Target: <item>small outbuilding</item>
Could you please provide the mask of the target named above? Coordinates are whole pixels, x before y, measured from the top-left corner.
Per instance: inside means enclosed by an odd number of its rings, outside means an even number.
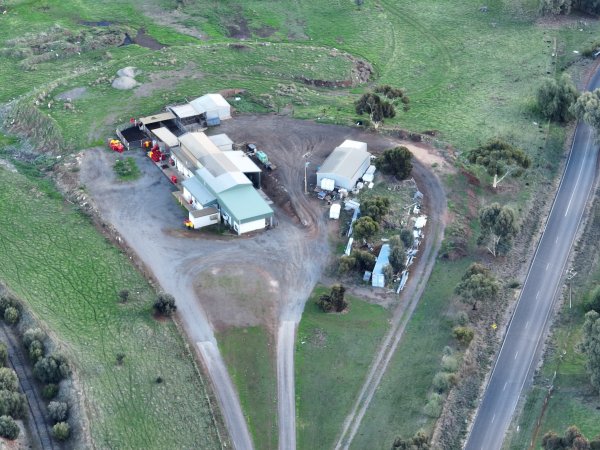
[[[371,156],[367,150],[367,144],[359,141],[346,140],[329,155],[317,172],[317,183],[320,187],[323,179],[329,179],[334,180],[335,188],[343,188],[348,190],[352,190],[358,181],[369,167],[371,159]]]
[[[159,146],[162,152],[169,152],[173,148],[178,146],[179,142],[177,136],[170,131],[167,127],[161,127],[152,130],[152,134],[159,142]]]
[[[190,105],[199,113],[204,114],[207,120],[218,118],[220,120],[231,119],[231,107],[222,95],[218,94],[206,94],[190,102]]]

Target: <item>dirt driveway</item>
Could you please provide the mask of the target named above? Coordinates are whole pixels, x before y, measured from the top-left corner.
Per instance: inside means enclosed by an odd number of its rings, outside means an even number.
[[[309,181],[314,185],[316,169],[333,149],[346,139],[366,141],[371,152],[377,153],[399,142],[389,138],[346,127],[319,124],[271,115],[239,115],[211,131],[215,133],[227,133],[234,142],[255,142],[277,166],[271,177],[285,187],[286,196],[277,199],[283,204],[275,207],[278,224],[276,228],[247,237],[221,237],[207,233],[183,231],[184,212],[171,195],[173,187],[141,152],[134,154],[143,176],[135,182],[121,183],[115,180],[111,165],[119,156],[104,150],[97,149],[86,152],[81,160],[80,181],[85,185],[104,219],[111,223],[152,272],[164,290],[174,295],[178,302],[180,315],[189,338],[194,342],[214,342],[213,327],[242,326],[262,322],[275,334],[278,323],[299,321],[305,302],[331,256],[328,234],[327,208],[313,197],[304,195],[304,164],[310,162]],[[425,150],[414,148],[417,158],[423,157],[429,166],[432,156]]]

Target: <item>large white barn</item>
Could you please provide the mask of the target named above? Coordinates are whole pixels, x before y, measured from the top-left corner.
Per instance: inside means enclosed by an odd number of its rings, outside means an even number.
[[[371,161],[370,154],[367,150],[367,143],[350,140],[345,140],[340,146],[335,148],[334,150],[324,162],[317,172],[317,183],[320,187],[323,179],[333,180],[336,188],[343,188],[349,190],[353,189],[357,182],[369,167]]]

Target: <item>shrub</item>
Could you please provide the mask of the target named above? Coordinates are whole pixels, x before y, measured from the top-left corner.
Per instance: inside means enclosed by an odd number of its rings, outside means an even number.
[[[52,433],[55,438],[60,441],[64,441],[68,439],[70,435],[70,427],[68,423],[63,421],[63,422],[56,423],[52,428]]]
[[[588,294],[586,299],[584,302],[584,308],[585,312],[593,310],[600,313],[600,286],[598,286]]]
[[[175,312],[177,308],[175,304],[175,298],[171,295],[162,293],[158,295],[158,296],[154,304],[154,308],[157,313],[166,316],[171,316]]]
[[[446,392],[455,384],[457,380],[456,375],[452,373],[443,372],[439,372],[434,376],[433,383],[433,387],[438,393],[442,394]]]
[[[2,342],[0,342],[0,365],[5,367],[8,359],[8,353],[6,344],[5,344]]]
[[[443,396],[434,392],[430,394],[429,399],[427,403],[424,408],[424,413],[428,416],[434,418],[439,417],[442,411],[443,401]]]
[[[52,399],[57,395],[59,390],[59,386],[58,385],[53,383],[48,383],[50,384],[45,385],[42,390],[42,397],[47,400]]]
[[[10,307],[20,310],[20,305],[17,299],[16,299],[9,294],[4,294],[0,296],[0,314],[4,317],[5,310]]]
[[[38,340],[33,340],[30,345],[29,348],[29,357],[30,359],[34,364],[41,359],[44,355],[44,346],[42,342]]]
[[[442,358],[442,364],[441,362],[442,369],[446,372],[454,372],[458,369],[459,363],[457,358],[453,356],[448,355],[444,355]]]
[[[385,150],[382,155],[375,160],[375,164],[378,170],[385,174],[394,175],[399,181],[409,177],[413,167],[412,162],[412,154],[409,149],[403,146],[399,146],[391,149]]]
[[[453,328],[453,334],[456,339],[461,343],[466,345],[470,343],[474,336],[474,332],[471,328],[464,326],[458,326]]]
[[[356,268],[361,271],[367,270],[368,271],[372,271],[375,265],[376,257],[372,254],[367,251],[359,250],[354,250],[351,255],[355,258],[356,264]]]
[[[139,169],[135,161],[132,157],[128,157],[123,160],[117,160],[113,167],[116,174],[123,180],[131,180],[135,179],[139,177],[140,173]]]
[[[19,436],[20,430],[18,426],[12,417],[3,414],[0,418],[0,436],[7,439],[12,440],[16,439]]]
[[[15,324],[18,322],[20,318],[20,314],[18,309],[14,307],[10,306],[5,309],[4,314],[4,320],[9,324]]]
[[[454,323],[458,326],[466,326],[469,322],[469,317],[467,313],[463,311],[459,311],[454,318]]]
[[[31,328],[26,330],[22,337],[23,345],[28,349],[33,341],[35,340],[43,342],[45,338],[44,332],[39,328]]]
[[[339,258],[338,263],[338,271],[343,274],[346,273],[351,272],[356,266],[356,259],[352,256],[351,256],[344,255]]]
[[[116,361],[118,365],[122,365],[126,355],[124,353],[120,352],[116,354]]]
[[[62,422],[66,420],[68,416],[68,406],[66,402],[53,401],[48,404],[48,414],[51,419],[56,423],[58,422]]]
[[[402,229],[400,233],[400,238],[404,244],[405,248],[411,248],[413,244],[414,240],[414,238],[413,234],[410,230],[406,229]]]
[[[34,374],[38,380],[44,383],[56,383],[68,376],[69,372],[69,368],[66,359],[61,354],[49,355],[51,356],[44,357],[35,363],[33,371]]]
[[[126,289],[122,289],[124,290],[119,291],[118,296],[119,296],[119,300],[121,303],[125,303],[128,301],[130,294],[130,292]]]
[[[0,368],[0,390],[6,390],[14,392],[18,391],[19,384],[17,375],[13,369],[2,367],[4,368]]]
[[[24,415],[25,409],[25,397],[17,392],[14,392],[6,390],[0,390],[0,415],[8,415],[14,418],[20,418]]]

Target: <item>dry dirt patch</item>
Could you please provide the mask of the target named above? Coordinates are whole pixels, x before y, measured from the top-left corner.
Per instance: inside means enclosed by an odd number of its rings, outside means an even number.
[[[228,327],[238,327],[243,328],[252,326],[263,325],[271,328],[276,319],[279,285],[277,281],[271,279],[267,273],[254,267],[243,266],[229,266],[227,267],[214,267],[206,270],[199,275],[194,284],[194,289],[206,310],[210,320],[217,331],[222,331]]]

